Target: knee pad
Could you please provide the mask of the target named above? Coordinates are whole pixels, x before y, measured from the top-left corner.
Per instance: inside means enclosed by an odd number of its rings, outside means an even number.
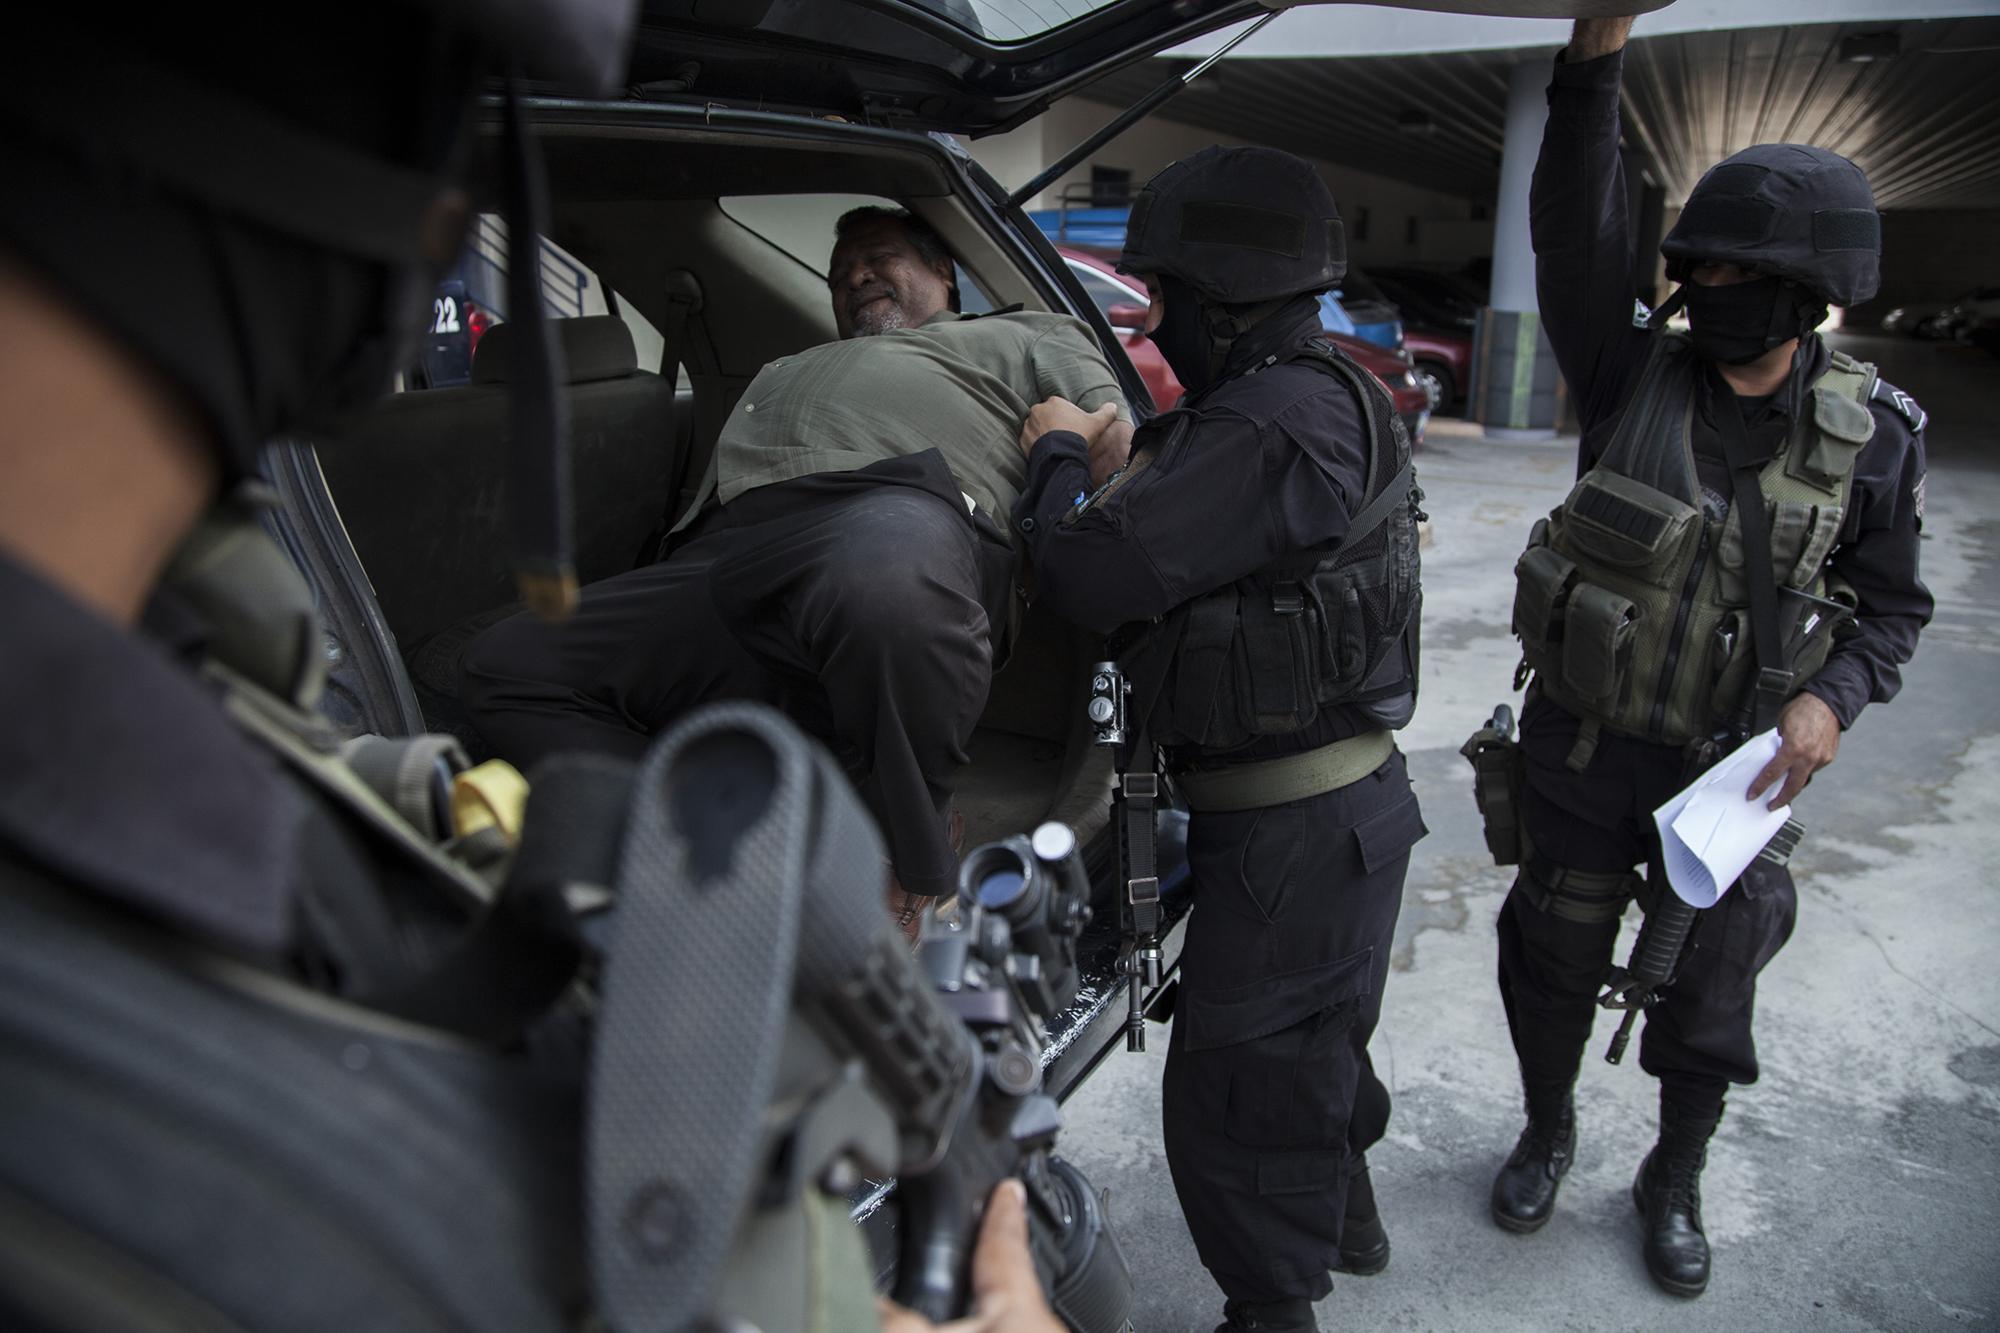
[[[1643,886],[1643,880],[1631,872],[1588,872],[1562,866],[1532,852],[1523,859],[1514,887],[1538,909],[1563,920],[1584,924],[1597,924],[1618,919]]]

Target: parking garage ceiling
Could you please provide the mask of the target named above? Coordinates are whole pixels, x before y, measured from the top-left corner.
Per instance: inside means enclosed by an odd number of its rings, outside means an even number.
[[[1708,165],[1754,142],[1810,142],[1846,154],[1865,168],[1882,209],[2000,208],[2000,16],[1893,23],[1801,25],[1663,35],[1635,40],[1625,65],[1626,141],[1676,206]],[[1453,194],[1480,198],[1497,190],[1509,68],[1522,59],[1547,60],[1551,49],[1478,52],[1335,58],[1248,58],[1225,61],[1154,114],[1240,138],[1262,142]],[[1082,95],[1121,106],[1135,100],[1185,62],[1162,58],[1113,74]],[[1873,51],[1875,60],[1844,59]]]

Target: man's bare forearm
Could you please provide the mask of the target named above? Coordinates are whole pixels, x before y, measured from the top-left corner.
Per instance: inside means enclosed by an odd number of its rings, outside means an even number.
[[[1609,18],[1582,18],[1575,22],[1572,37],[1563,58],[1569,62],[1587,61],[1621,50],[1626,44],[1634,19],[1630,16]]]

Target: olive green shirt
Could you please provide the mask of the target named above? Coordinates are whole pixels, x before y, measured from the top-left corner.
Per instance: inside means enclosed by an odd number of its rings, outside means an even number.
[[[967,317],[944,311],[917,327],[823,344],[775,360],[761,370],[739,400],[719,436],[711,478],[705,478],[690,515],[717,498],[724,504],[755,488],[816,473],[856,470],[883,460],[938,448],[967,499],[1004,529],[1027,478],[1018,436],[1031,406],[1058,394],[1088,410],[1115,402],[1121,420],[1131,420],[1116,378],[1085,323],[1073,316],[1030,311]]]

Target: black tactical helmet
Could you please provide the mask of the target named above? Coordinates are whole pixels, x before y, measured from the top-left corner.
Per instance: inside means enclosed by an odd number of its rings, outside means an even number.
[[[1871,298],[1879,287],[1880,219],[1864,173],[1849,159],[1821,148],[1791,144],[1766,144],[1743,150],[1710,169],[1700,180],[1661,247],[1671,279],[1684,283],[1693,263],[1703,260],[1727,261],[1797,283],[1833,306],[1848,307]]]
[[[1166,167],[1149,181],[1132,207],[1125,245],[1117,268],[1126,274],[1171,274],[1211,302],[1235,305],[1269,301],[1299,293],[1317,293],[1333,287],[1347,272],[1343,229],[1332,195],[1311,165],[1297,156],[1272,148],[1212,146]]]

